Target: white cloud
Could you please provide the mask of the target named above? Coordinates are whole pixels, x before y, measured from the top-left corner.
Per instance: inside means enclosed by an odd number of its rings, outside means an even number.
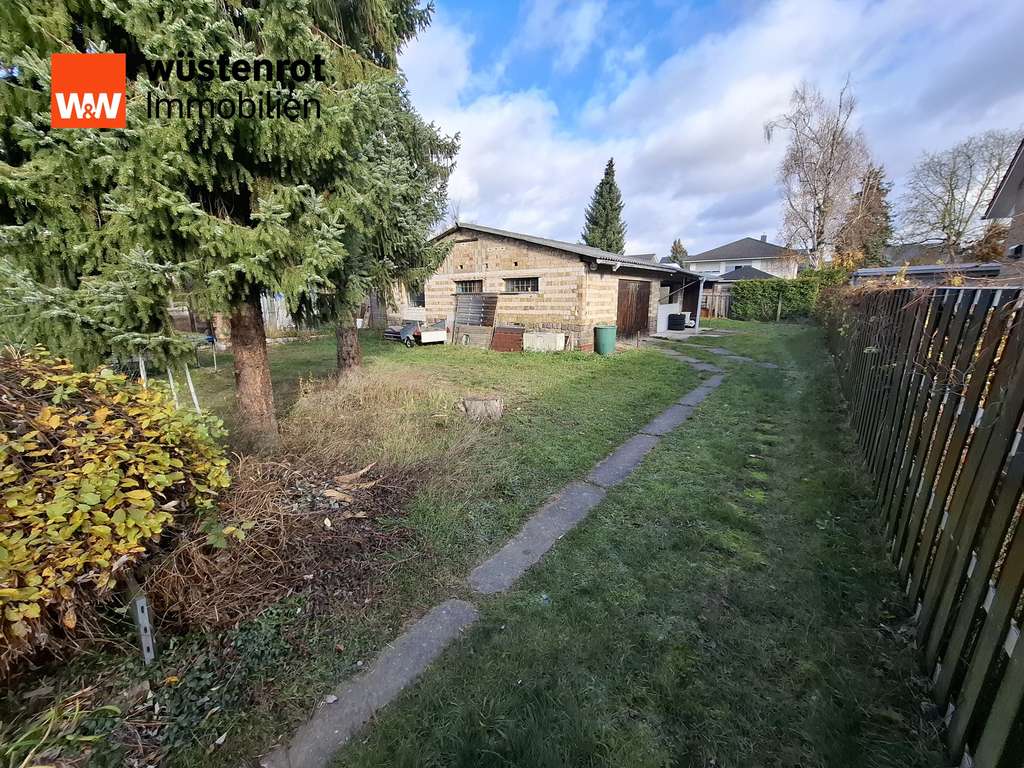
[[[526,50],[552,48],[557,50],[556,67],[563,70],[572,70],[582,61],[595,43],[606,8],[606,0],[585,0],[581,2],[570,0],[531,0],[523,27],[522,34],[516,37],[514,47],[520,47]]]
[[[416,106],[423,113],[429,115],[439,110],[457,105],[460,95],[470,82],[470,50],[473,44],[473,37],[456,27],[437,22],[419,39],[413,41],[401,55],[401,64]]]
[[[849,73],[860,100],[861,120],[873,151],[898,181],[921,151],[949,146],[970,133],[992,127],[1016,127],[1024,122],[1024,84],[1015,74],[1015,33],[1024,27],[1024,4],[991,2],[936,3],[918,0],[878,3],[867,0],[777,0],[760,7],[731,29],[706,35],[651,67],[645,41],[616,40],[603,54],[600,80],[580,114],[560,115],[555,99],[541,90],[499,90],[501,63],[516,45],[556,50],[554,72],[575,67],[601,38],[605,4],[537,0],[529,6],[520,31],[510,30],[505,54],[479,71],[471,69],[473,32],[441,17],[402,55],[415,105],[449,131],[462,134],[462,148],[450,189],[464,219],[576,241],[585,206],[608,157],[614,156],[626,205],[629,250],[666,253],[671,240],[680,236],[692,253],[744,235],[776,234],[779,218],[774,174],[783,146],[764,142],[762,124],[785,108],[793,86],[803,78],[834,92]]]

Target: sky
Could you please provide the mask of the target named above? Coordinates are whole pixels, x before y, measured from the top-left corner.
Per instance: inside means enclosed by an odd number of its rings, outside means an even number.
[[[585,208],[609,157],[613,157],[625,204],[628,252],[667,254],[673,239],[680,238],[691,254],[749,235],[777,241],[782,216],[776,175],[785,142],[765,140],[763,125],[786,109],[792,89],[804,79],[833,97],[848,77],[858,100],[857,119],[875,159],[883,164],[897,188],[921,152],[941,150],[976,132],[992,128],[1015,129],[1024,125],[1024,84],[1019,53],[1024,22],[1024,3],[1017,0],[799,0],[692,2],[661,0],[437,0],[433,24],[406,48],[400,60],[416,108],[445,132],[460,135],[461,147],[448,193],[453,210],[461,220],[575,242],[580,239]]]

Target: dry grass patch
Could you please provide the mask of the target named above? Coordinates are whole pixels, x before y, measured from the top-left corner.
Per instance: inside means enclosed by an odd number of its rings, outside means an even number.
[[[458,478],[470,475],[473,458],[497,431],[466,418],[456,405],[469,392],[436,375],[411,376],[409,370],[385,365],[357,372],[340,380],[301,382],[299,399],[282,426],[286,455],[274,461],[242,456],[233,469],[234,487],[221,503],[219,520],[195,520],[180,536],[170,552],[156,563],[146,579],[146,588],[164,622],[182,627],[228,627],[258,615],[264,608],[294,593],[307,594],[313,606],[365,605],[384,589],[401,548],[404,557],[418,556],[419,549],[405,547],[412,532],[396,519],[403,517],[405,501],[427,481],[436,486],[438,477]]]
[[[304,392],[284,423],[282,429],[287,450],[310,461],[327,466],[361,466],[374,461],[380,468],[404,471],[442,460],[448,468],[481,444],[493,431],[466,418],[457,408],[458,402],[470,392],[440,377],[419,375],[407,369],[382,366],[357,372],[338,382],[316,382],[304,385]]]

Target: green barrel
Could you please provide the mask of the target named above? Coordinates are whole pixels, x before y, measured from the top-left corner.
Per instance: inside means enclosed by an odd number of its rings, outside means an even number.
[[[616,325],[602,325],[594,327],[594,350],[597,354],[604,355],[609,355],[613,353],[615,349],[616,333]]]

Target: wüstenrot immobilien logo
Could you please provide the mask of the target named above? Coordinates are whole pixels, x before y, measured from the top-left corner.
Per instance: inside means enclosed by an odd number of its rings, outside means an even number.
[[[62,53],[51,55],[51,128],[126,128],[126,55],[114,53]]]

